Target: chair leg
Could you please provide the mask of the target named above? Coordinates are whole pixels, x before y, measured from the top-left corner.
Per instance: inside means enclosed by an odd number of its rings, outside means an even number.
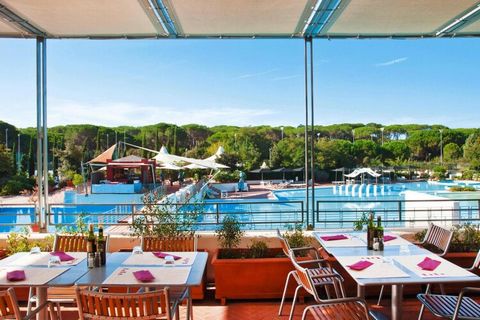
[[[445,295],[445,288],[444,284],[439,284],[441,294],[444,295]]]
[[[324,285],[324,287],[328,301],[329,300],[331,299],[330,289],[328,285]]]
[[[383,296],[384,289],[384,285],[382,285],[381,288],[378,299],[377,304],[377,306],[380,306],[381,305],[381,301]]]
[[[279,308],[278,315],[281,316],[282,314],[283,307],[286,296],[287,291],[289,282],[291,277],[295,271],[292,271],[288,273],[285,284],[282,296],[281,303]]]
[[[306,308],[305,308],[303,312],[302,317],[302,318],[300,319],[305,320],[307,316],[307,314],[310,308],[308,307]]]
[[[425,306],[422,302],[418,317],[418,320],[422,320],[423,315],[425,307]],[[430,293],[430,291],[431,285],[429,284],[428,283],[425,293],[426,294]]]
[[[289,320],[292,320],[293,318],[295,307],[297,297],[299,290],[303,287],[299,285],[296,289],[294,295],[290,312]]]
[[[32,309],[32,300],[34,293],[33,289],[35,288],[31,287],[30,286],[29,291],[27,306],[27,315],[29,315],[31,313]]]
[[[176,306],[175,315],[175,320],[179,320],[180,318],[180,313],[179,302]]]

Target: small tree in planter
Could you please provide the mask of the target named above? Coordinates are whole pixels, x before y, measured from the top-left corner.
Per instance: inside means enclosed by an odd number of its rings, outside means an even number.
[[[232,216],[227,216],[223,221],[221,226],[216,232],[218,240],[222,248],[218,250],[212,260],[212,264],[215,269],[215,280],[216,288],[215,297],[225,304],[226,299],[263,299],[280,298],[282,295],[284,283],[288,274],[293,268],[292,264],[289,258],[284,256],[281,248],[268,248],[265,242],[257,239],[253,240],[250,246],[246,248],[237,248],[244,233],[241,229],[241,224]],[[298,237],[298,233],[295,233],[295,237]],[[289,295],[293,293],[293,288]]]
[[[238,252],[233,251],[232,249],[237,247],[240,243],[241,239],[245,232],[241,230],[241,226],[237,219],[233,216],[226,216],[223,220],[222,224],[216,231],[217,238],[220,244],[223,249],[220,253],[220,258],[234,258],[238,257]]]
[[[166,198],[164,193],[158,192],[149,192],[144,195],[142,200],[144,205],[141,214],[135,215],[130,228],[133,234],[138,237],[145,236],[168,237],[191,236],[195,233],[195,224],[199,215],[202,211],[202,206],[195,202],[179,205]]]

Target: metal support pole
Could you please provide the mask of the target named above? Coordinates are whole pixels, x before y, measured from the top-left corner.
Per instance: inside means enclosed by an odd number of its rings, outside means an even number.
[[[315,139],[314,120],[314,75],[313,71],[314,67],[313,58],[313,43],[312,38],[309,38],[310,50],[310,91],[311,99],[310,97],[311,117],[311,150],[310,157],[312,188],[311,202],[312,210],[312,229],[315,225],[316,214],[315,205],[315,185],[314,150]]]
[[[44,219],[45,223],[44,228],[48,226],[49,203],[48,198],[49,194],[48,187],[49,174],[48,167],[48,139],[47,116],[47,83],[46,74],[47,72],[46,67],[46,40],[47,39],[43,38],[42,53],[42,106],[43,128],[43,166],[44,174],[43,172],[44,188],[44,209],[45,215]]]
[[[37,200],[38,204],[37,209],[38,224],[41,226],[43,223],[43,180],[42,151],[42,138],[43,134],[42,129],[42,71],[42,61],[41,57],[42,53],[42,38],[37,38],[36,43],[36,86],[37,104],[36,102],[37,112],[37,154],[36,158],[37,164],[36,168],[37,172]]]
[[[309,165],[308,152],[308,124],[309,114],[308,107],[309,103],[308,94],[308,74],[307,39],[305,39],[304,48],[304,55],[305,89],[305,115],[304,144],[304,157],[305,163],[304,174],[305,186],[306,184],[305,192],[306,192],[305,196],[305,200],[306,216],[305,218],[307,227],[309,223],[309,191],[308,174],[309,170],[308,165]]]

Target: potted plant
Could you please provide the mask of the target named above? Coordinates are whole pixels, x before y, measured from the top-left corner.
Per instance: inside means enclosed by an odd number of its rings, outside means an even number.
[[[268,248],[267,244],[262,240],[255,238],[247,248],[237,248],[244,234],[239,223],[235,217],[231,216],[226,216],[216,233],[221,248],[217,250],[212,260],[212,264],[214,268],[216,289],[215,294],[216,299],[220,299],[223,306],[227,299],[262,299],[281,298],[286,278],[289,272],[293,270],[293,266],[289,258],[284,255],[281,248]],[[290,287],[289,295],[293,296],[294,285]]]
[[[170,238],[182,237],[187,238],[193,237],[195,232],[195,224],[203,208],[200,204],[194,201],[181,205],[173,202],[162,192],[150,192],[145,193],[142,200],[144,205],[140,214],[135,215],[130,228],[133,236],[140,237],[145,236],[149,237]],[[204,280],[201,285],[192,288],[191,293],[192,299],[203,299],[206,287]]]

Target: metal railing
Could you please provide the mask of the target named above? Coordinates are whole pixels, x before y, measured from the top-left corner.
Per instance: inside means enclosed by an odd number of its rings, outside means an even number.
[[[320,200],[316,201],[315,212],[315,227],[329,228],[327,227],[350,227],[361,218],[365,214],[373,213],[377,216],[381,216],[385,226],[390,227],[421,227],[425,226],[430,222],[436,222],[445,224],[480,223],[480,199],[453,199],[384,200]]]
[[[281,228],[289,225],[310,223],[314,218],[315,228],[350,228],[365,214],[372,212],[377,216],[381,216],[386,227],[423,227],[429,222],[437,222],[445,224],[474,223],[480,223],[480,199],[453,199],[411,200],[316,200],[314,213],[312,208],[306,209],[303,201],[264,200],[260,201],[233,200],[223,201],[207,201],[199,203],[166,203],[154,205],[163,210],[169,210],[180,219],[193,211],[198,213],[194,226],[199,230],[213,230],[220,224],[226,215],[235,216],[245,229],[264,229]],[[61,226],[75,226],[78,218],[82,218],[84,222],[102,223],[107,226],[129,225],[139,217],[149,213],[142,210],[143,204],[134,203],[76,204],[52,203],[47,207],[46,214],[48,226],[56,227]],[[0,204],[0,232],[9,231],[16,227],[34,225],[38,220],[38,212],[34,204]]]

